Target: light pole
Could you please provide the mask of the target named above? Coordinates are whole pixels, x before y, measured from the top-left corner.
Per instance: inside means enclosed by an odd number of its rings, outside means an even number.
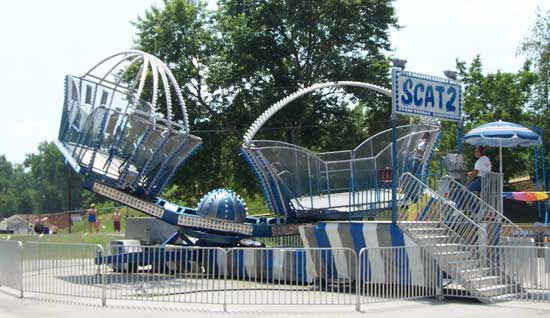
[[[398,169],[397,156],[397,116],[396,111],[392,105],[391,123],[392,121],[392,146],[391,150],[392,178],[392,224],[395,224],[397,220],[397,181],[398,183],[397,174]],[[392,98],[395,98],[395,93],[394,93],[397,88],[393,86],[398,85],[396,80],[400,72],[405,68],[407,61],[403,59],[395,58],[391,60],[394,67],[392,70]],[[395,100],[391,102],[395,106]]]
[[[463,129],[463,119],[461,115],[460,121],[458,124],[458,138],[457,151],[459,154],[462,153],[462,149]],[[443,72],[446,77],[451,80],[456,81],[457,81],[457,77],[458,73],[456,71],[450,70],[444,70]]]

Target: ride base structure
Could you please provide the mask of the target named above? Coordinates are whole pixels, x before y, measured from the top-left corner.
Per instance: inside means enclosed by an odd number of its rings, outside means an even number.
[[[500,232],[493,223],[502,222],[504,215],[475,196],[457,196],[465,190],[451,181],[445,181],[445,194],[426,186],[429,164],[442,134],[436,121],[423,119],[420,123],[397,127],[394,120],[393,127],[372,136],[353,149],[319,153],[283,141],[254,139],[265,123],[280,110],[303,95],[331,88],[357,87],[370,90],[396,100],[395,92],[372,84],[348,81],[318,84],[301,89],[268,108],[250,127],[243,138],[242,154],[259,180],[266,202],[274,216],[267,218],[247,215],[245,202],[235,193],[226,189],[216,189],[205,195],[195,208],[184,207],[162,199],[161,195],[179,169],[201,145],[202,140],[190,133],[188,117],[179,86],[169,68],[156,57],[140,51],[129,51],[114,55],[102,61],[81,77],[67,76],[65,80],[65,99],[57,146],[69,165],[78,173],[85,175],[85,186],[91,191],[180,228],[162,246],[178,243],[189,246],[261,246],[254,238],[300,234],[305,247],[348,247],[358,252],[362,247],[395,246],[429,246],[440,266],[449,272],[458,273],[469,268],[459,262],[464,258],[480,262],[479,255],[464,253],[459,246],[483,243],[491,244],[499,241]],[[113,269],[134,267],[127,263],[130,258],[144,267],[152,256],[141,251],[129,258],[122,249],[119,254],[98,257],[97,262],[111,264]],[[392,223],[351,223],[366,218],[376,218],[391,211]],[[487,296],[465,278],[455,274],[461,285],[474,295]],[[404,271],[422,271],[422,268],[391,264]],[[449,258],[448,251],[457,251],[455,259]],[[158,260],[175,261],[167,254]],[[404,88],[414,85],[401,78]],[[424,85],[429,78],[420,77],[417,81]],[[385,260],[372,258],[374,263],[383,264]],[[416,111],[417,115],[426,116],[427,111]],[[401,107],[406,109],[406,99],[402,99]],[[494,222],[486,222],[488,213]],[[446,251],[446,259],[437,256]],[[410,101],[421,99],[415,95]],[[253,252],[246,257],[255,257]]]

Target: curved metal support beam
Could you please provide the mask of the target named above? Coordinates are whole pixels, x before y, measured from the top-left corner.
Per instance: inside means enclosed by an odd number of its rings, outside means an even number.
[[[136,101],[140,99],[144,88],[145,82],[149,72],[153,75],[153,91],[151,104],[155,109],[159,95],[159,77],[164,87],[164,93],[166,100],[166,115],[167,126],[169,130],[173,130],[172,119],[172,113],[171,88],[176,94],[177,102],[182,114],[183,127],[184,133],[190,133],[188,116],[183,97],[175,77],[167,65],[155,56],[139,50],[130,50],[114,54],[104,59],[98,63],[82,76],[83,78],[90,77],[94,78],[102,82],[106,81],[107,76],[115,69],[125,62],[132,64],[140,63],[142,64],[136,77],[137,82],[137,88],[135,96]],[[115,62],[106,73],[97,75],[95,73],[100,71],[100,66],[112,60]],[[120,78],[114,83],[115,87],[120,86]]]
[[[244,146],[249,146],[251,141],[259,130],[272,116],[291,102],[313,91],[325,88],[351,86],[365,88],[385,95],[391,97],[392,95],[390,90],[377,85],[362,82],[348,81],[342,81],[338,82],[332,82],[315,84],[309,87],[303,88],[281,100],[270,107],[261,115],[256,120],[247,131],[243,139]]]

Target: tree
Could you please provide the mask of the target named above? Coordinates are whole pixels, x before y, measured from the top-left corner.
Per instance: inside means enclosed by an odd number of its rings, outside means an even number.
[[[22,191],[21,204],[26,204],[27,199],[34,202],[33,212],[46,213],[65,211],[77,207],[81,207],[82,189],[83,178],[72,171],[68,172],[64,159],[56,147],[53,142],[42,142],[38,148],[38,153],[34,154],[28,154],[23,164],[28,171],[26,175],[21,176],[20,182],[20,186],[30,186],[31,191],[28,192]],[[75,205],[68,207],[68,178],[71,178],[70,184],[73,189],[71,201]]]
[[[550,125],[548,118],[550,115],[550,11],[544,12],[537,11],[537,20],[532,28],[530,36],[525,39],[521,44],[519,52],[527,57],[529,61],[533,63],[536,75],[538,76],[537,82],[534,87],[529,109],[533,120],[534,124],[542,129],[544,133],[545,158],[547,159],[546,166],[549,170],[550,150]],[[546,175],[550,175],[548,170]]]
[[[548,114],[550,111],[550,11],[544,13],[537,11],[537,20],[532,28],[531,36],[526,38],[520,45],[520,53],[524,54],[533,63],[539,79],[535,88],[535,96],[533,104],[533,108],[536,112]]]
[[[17,198],[14,184],[13,180],[14,174],[14,170],[12,165],[3,154],[0,158],[0,215],[5,217],[11,215],[13,211],[17,206]]]
[[[536,83],[536,76],[530,69],[530,63],[526,63],[522,69],[515,73],[499,72],[483,75],[482,62],[479,55],[468,65],[465,61],[457,61],[459,79],[464,85],[464,97],[463,104],[466,115],[464,123],[464,133],[482,124],[500,120],[530,125],[531,117],[527,105],[529,105],[533,88]],[[503,148],[504,174],[508,177],[527,172],[533,166],[529,151],[518,151],[518,149]],[[455,149],[457,136],[454,124],[444,123],[444,129],[446,133],[441,143],[441,149]],[[498,149],[486,148],[493,162],[493,171],[498,165]],[[466,156],[469,160],[473,166],[473,156]]]
[[[172,196],[181,196],[183,201],[190,202],[211,188],[222,186],[234,187],[240,192],[252,196],[259,192],[259,187],[248,166],[238,156],[242,136],[248,127],[267,107],[298,89],[318,82],[344,80],[366,81],[389,87],[388,62],[383,53],[390,48],[388,29],[396,24],[395,11],[390,1],[315,0],[305,1],[229,0],[219,1],[217,12],[209,12],[203,1],[166,0],[162,9],[153,7],[135,22],[137,29],[136,47],[158,56],[170,66],[183,89],[192,122],[191,127],[205,142],[204,149],[183,168],[176,178],[177,187],[168,192]],[[384,109],[387,115],[390,111],[389,99],[383,102],[374,94],[357,90],[348,90],[352,95],[331,94],[335,91],[326,91],[301,98],[272,119],[261,133],[261,137],[285,140],[318,150],[351,148],[364,138],[369,128],[364,118],[370,116],[372,110]],[[359,108],[352,111],[359,97],[362,101]]]

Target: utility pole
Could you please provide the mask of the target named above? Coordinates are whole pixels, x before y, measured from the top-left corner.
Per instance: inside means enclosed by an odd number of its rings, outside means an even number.
[[[72,205],[72,201],[71,199],[72,195],[71,188],[72,188],[71,181],[71,173],[70,169],[67,165],[66,167],[67,171],[67,203],[68,211],[71,211]],[[71,214],[70,212],[67,214],[69,223],[68,233],[71,234],[72,232],[72,223]]]

